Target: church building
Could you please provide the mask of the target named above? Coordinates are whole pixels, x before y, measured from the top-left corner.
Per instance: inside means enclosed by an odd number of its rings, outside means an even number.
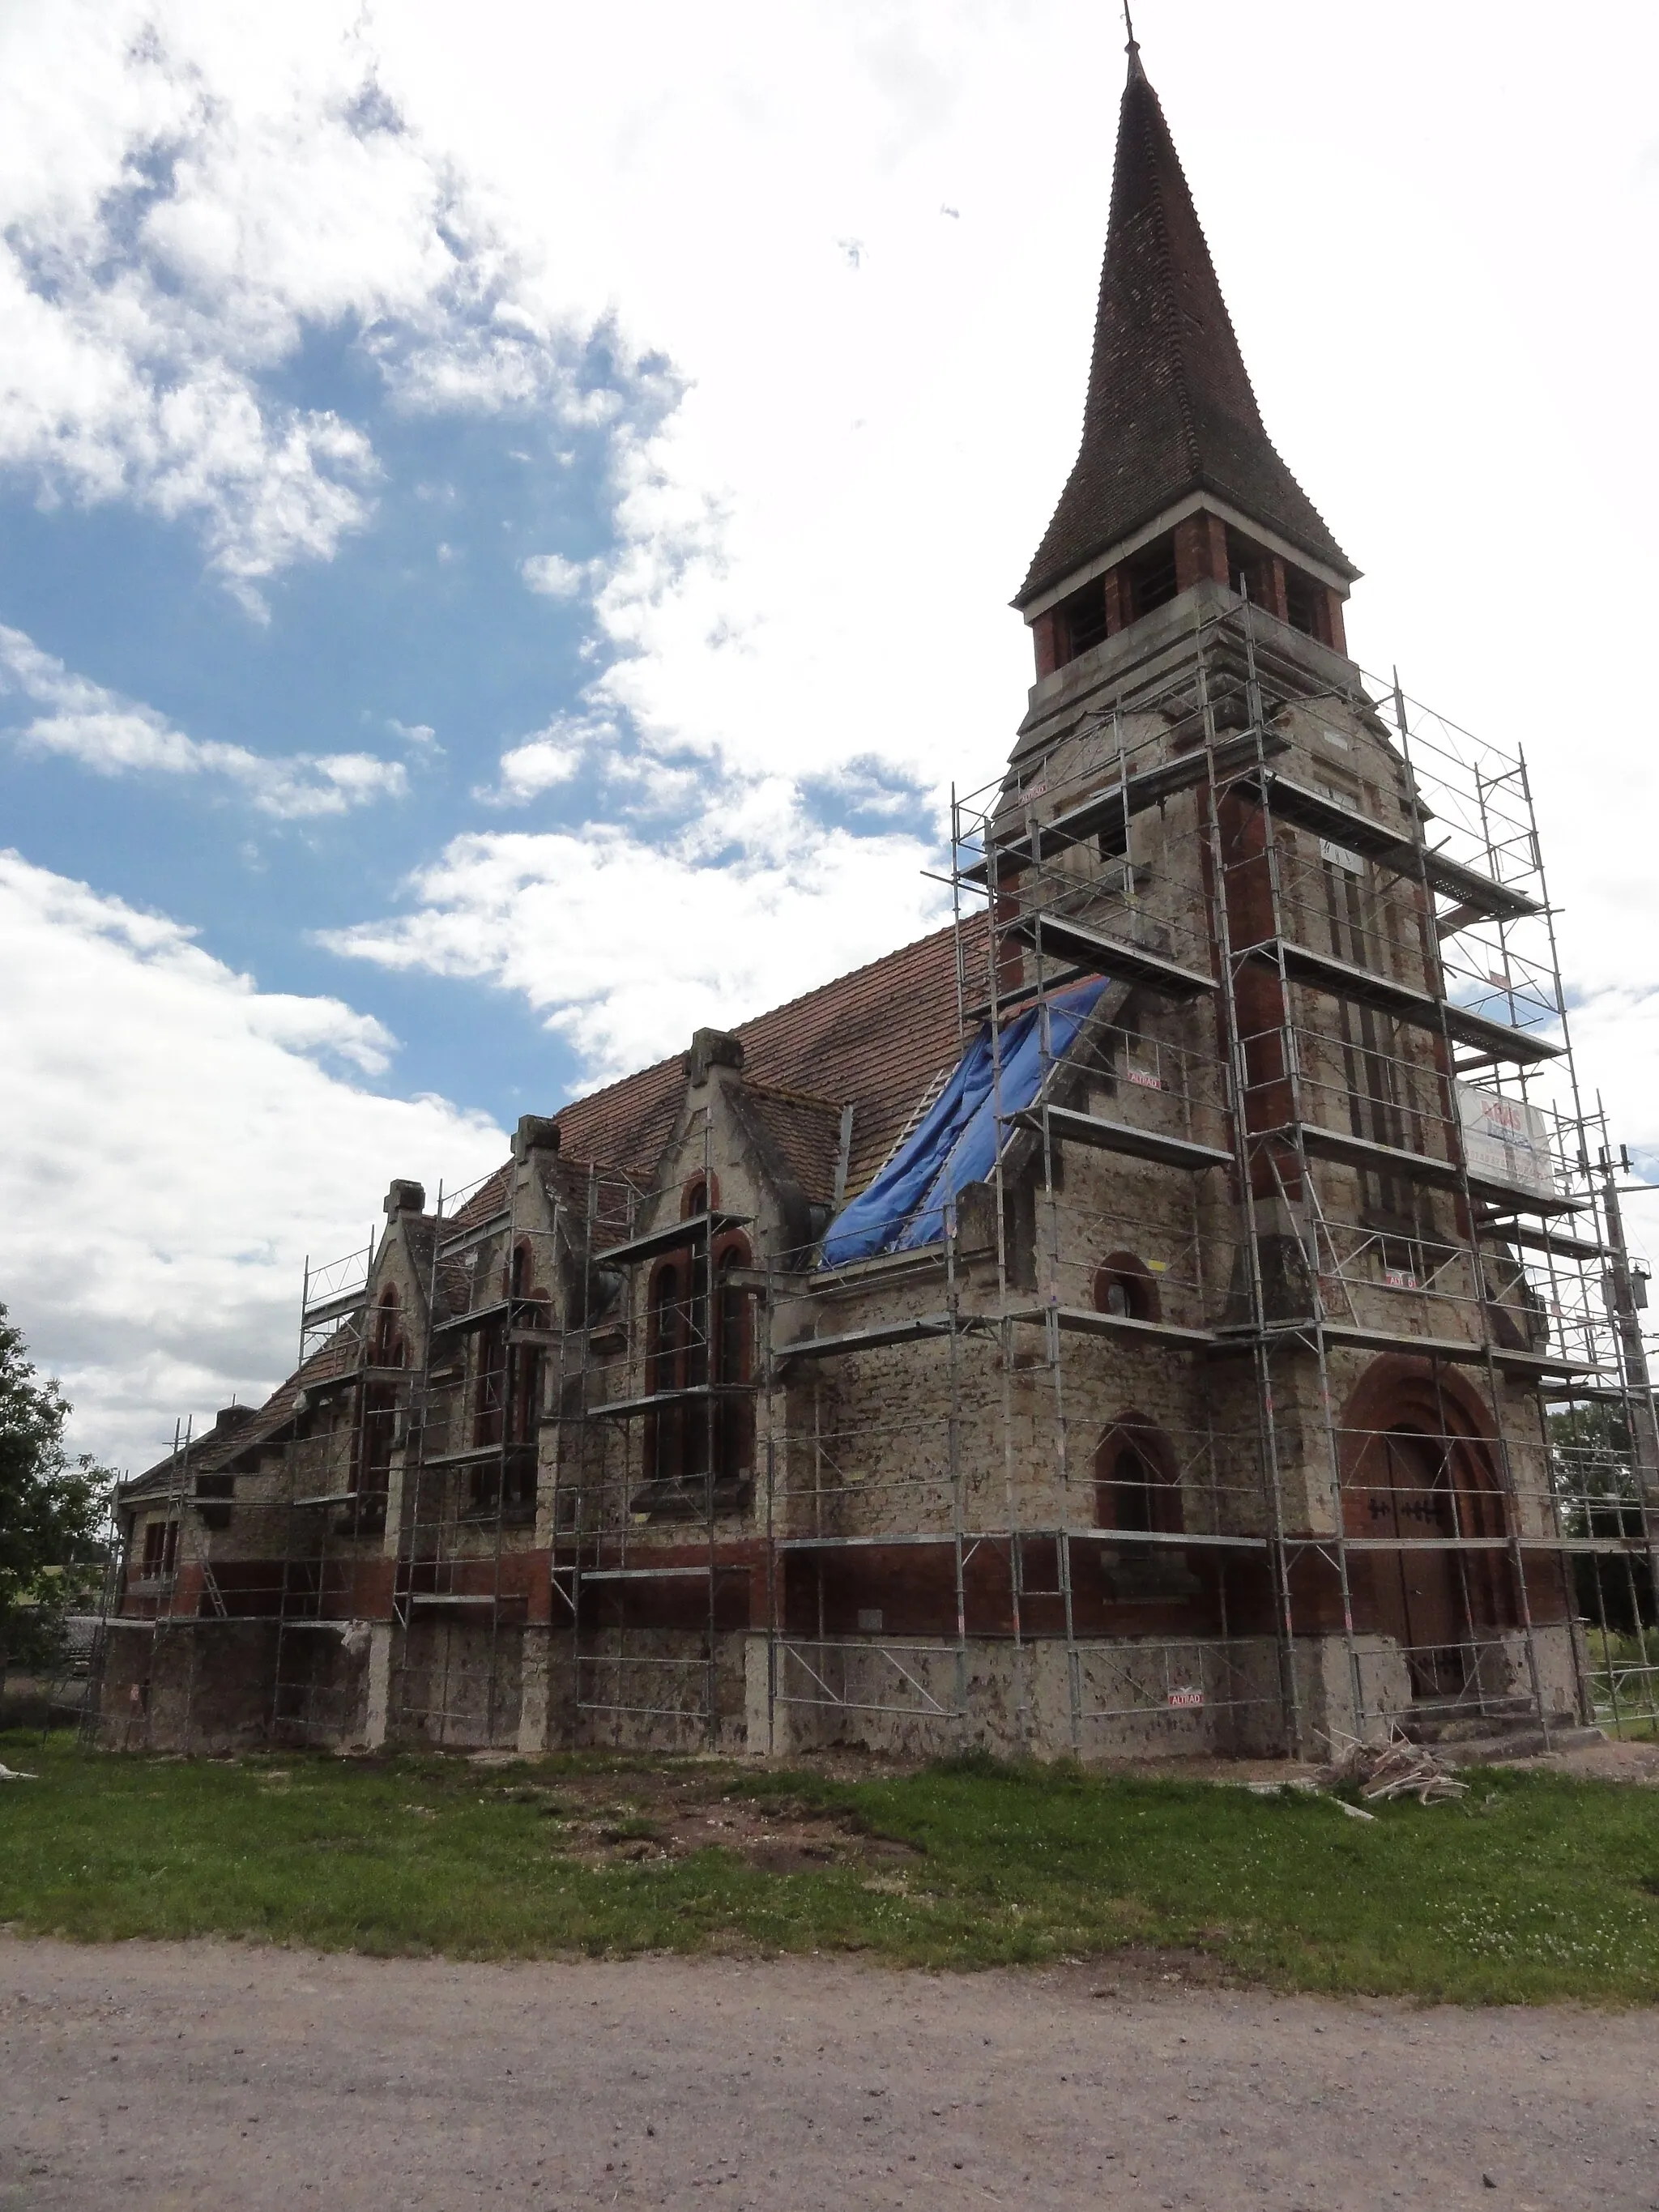
[[[1349,659],[1344,609],[1358,572],[1268,437],[1164,112],[1131,43],[1079,453],[1014,603],[1032,636],[1033,680],[1002,777],[954,809],[952,926],[545,1116],[526,1116],[497,1171],[454,1195],[392,1179],[376,1249],[307,1280],[301,1364],[264,1407],[229,1411],[122,1492],[122,1582],[100,1661],[102,1740],[117,1746],[612,1746],[786,1756],[839,1743],[912,1756],[1307,1753],[1339,1734],[1570,1729],[1591,1717],[1582,1553],[1647,1555],[1584,1509],[1560,1415],[1612,1403],[1636,1437],[1628,1317],[1612,1298],[1595,1131],[1580,1116],[1525,769]]]

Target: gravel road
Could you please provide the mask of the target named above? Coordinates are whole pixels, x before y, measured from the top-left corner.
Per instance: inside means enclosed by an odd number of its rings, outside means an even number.
[[[1650,2013],[1433,2009],[1268,1997],[1164,1979],[1178,1961],[945,1978],[825,1959],[489,1965],[325,1956],[216,1942],[87,1947],[0,1936],[0,2207],[38,2212],[159,2212],[211,2205],[220,2212],[461,2212],[472,2206],[745,2208],[833,2212],[873,2206],[1195,2207],[1278,2212],[1473,2206],[1558,2212],[1659,2206],[1659,2019]]]

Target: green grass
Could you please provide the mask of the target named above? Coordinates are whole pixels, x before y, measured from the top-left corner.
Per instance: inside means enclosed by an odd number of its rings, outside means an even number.
[[[1270,1986],[1468,2002],[1659,2002],[1659,1792],[1508,1771],[1476,1774],[1469,1799],[1426,1809],[1406,1802],[1362,1824],[1317,1797],[969,1763],[850,1782],[709,1766],[568,1758],[495,1767],[416,1756],[342,1762],[301,1755],[200,1763],[84,1754],[65,1740],[0,1736],[0,1759],[41,1778],[0,1787],[0,1919],[21,1931],[94,1939],[222,1936],[332,1948],[489,1958],[742,1947],[764,1951],[862,1950],[894,1961],[964,1968],[1105,1955],[1128,1946],[1201,1953],[1224,1975]],[[678,1856],[597,1863],[579,1854],[580,1814],[617,1836],[656,1833],[665,1775],[708,1796],[838,1815],[857,1830],[909,1843],[918,1856],[860,1858],[775,1874],[717,1844]]]

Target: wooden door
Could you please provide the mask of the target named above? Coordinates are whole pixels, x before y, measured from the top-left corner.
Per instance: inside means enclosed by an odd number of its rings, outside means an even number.
[[[1366,1455],[1369,1480],[1356,1501],[1360,1508],[1352,1533],[1401,1545],[1402,1549],[1368,1553],[1372,1603],[1361,1626],[1398,1642],[1405,1654],[1415,1699],[1431,1702],[1460,1695],[1471,1687],[1476,1677],[1476,1655],[1470,1648],[1476,1612],[1463,1555],[1452,1549],[1416,1548],[1426,1541],[1463,1534],[1449,1452],[1433,1440],[1403,1430],[1376,1437]]]

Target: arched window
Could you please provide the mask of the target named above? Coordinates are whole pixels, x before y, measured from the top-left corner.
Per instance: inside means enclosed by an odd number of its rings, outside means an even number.
[[[673,1396],[650,1416],[646,1437],[647,1474],[657,1482],[678,1482],[714,1474],[716,1480],[734,1480],[752,1469],[753,1415],[745,1390],[752,1373],[750,1302],[737,1277],[750,1263],[748,1245],[740,1237],[718,1242],[712,1255],[714,1286],[710,1296],[710,1255],[700,1245],[659,1263],[651,1277],[647,1295],[647,1385],[653,1395]]]
[[[505,1316],[496,1316],[477,1332],[474,1340],[474,1401],[473,1442],[476,1448],[495,1444],[502,1441],[507,1373],[507,1328]]]
[[[681,1219],[691,1219],[719,1206],[719,1186],[717,1178],[700,1173],[690,1178],[683,1187],[681,1206]]]
[[[491,1514],[499,1504],[505,1513],[521,1519],[532,1516],[535,1509],[545,1348],[526,1334],[550,1328],[551,1304],[534,1282],[532,1248],[526,1238],[514,1247],[507,1266],[506,1311],[493,1317],[476,1336],[473,1439],[475,1448],[500,1447],[500,1458],[475,1468],[472,1477],[472,1512]]]
[[[1129,1534],[1178,1534],[1183,1532],[1184,1518],[1178,1470],[1167,1438],[1150,1423],[1131,1414],[1121,1419],[1102,1437],[1095,1456],[1096,1525]]]
[[[684,1316],[682,1270],[678,1260],[659,1262],[650,1279],[647,1297],[647,1389],[653,1396],[673,1392],[682,1386]],[[661,1481],[676,1480],[680,1472],[680,1405],[665,1405],[648,1416],[646,1437],[647,1475]]]
[[[1093,1300],[1096,1310],[1119,1317],[1149,1322],[1162,1318],[1158,1281],[1146,1264],[1133,1254],[1121,1252],[1110,1255],[1097,1267],[1093,1285]]]

